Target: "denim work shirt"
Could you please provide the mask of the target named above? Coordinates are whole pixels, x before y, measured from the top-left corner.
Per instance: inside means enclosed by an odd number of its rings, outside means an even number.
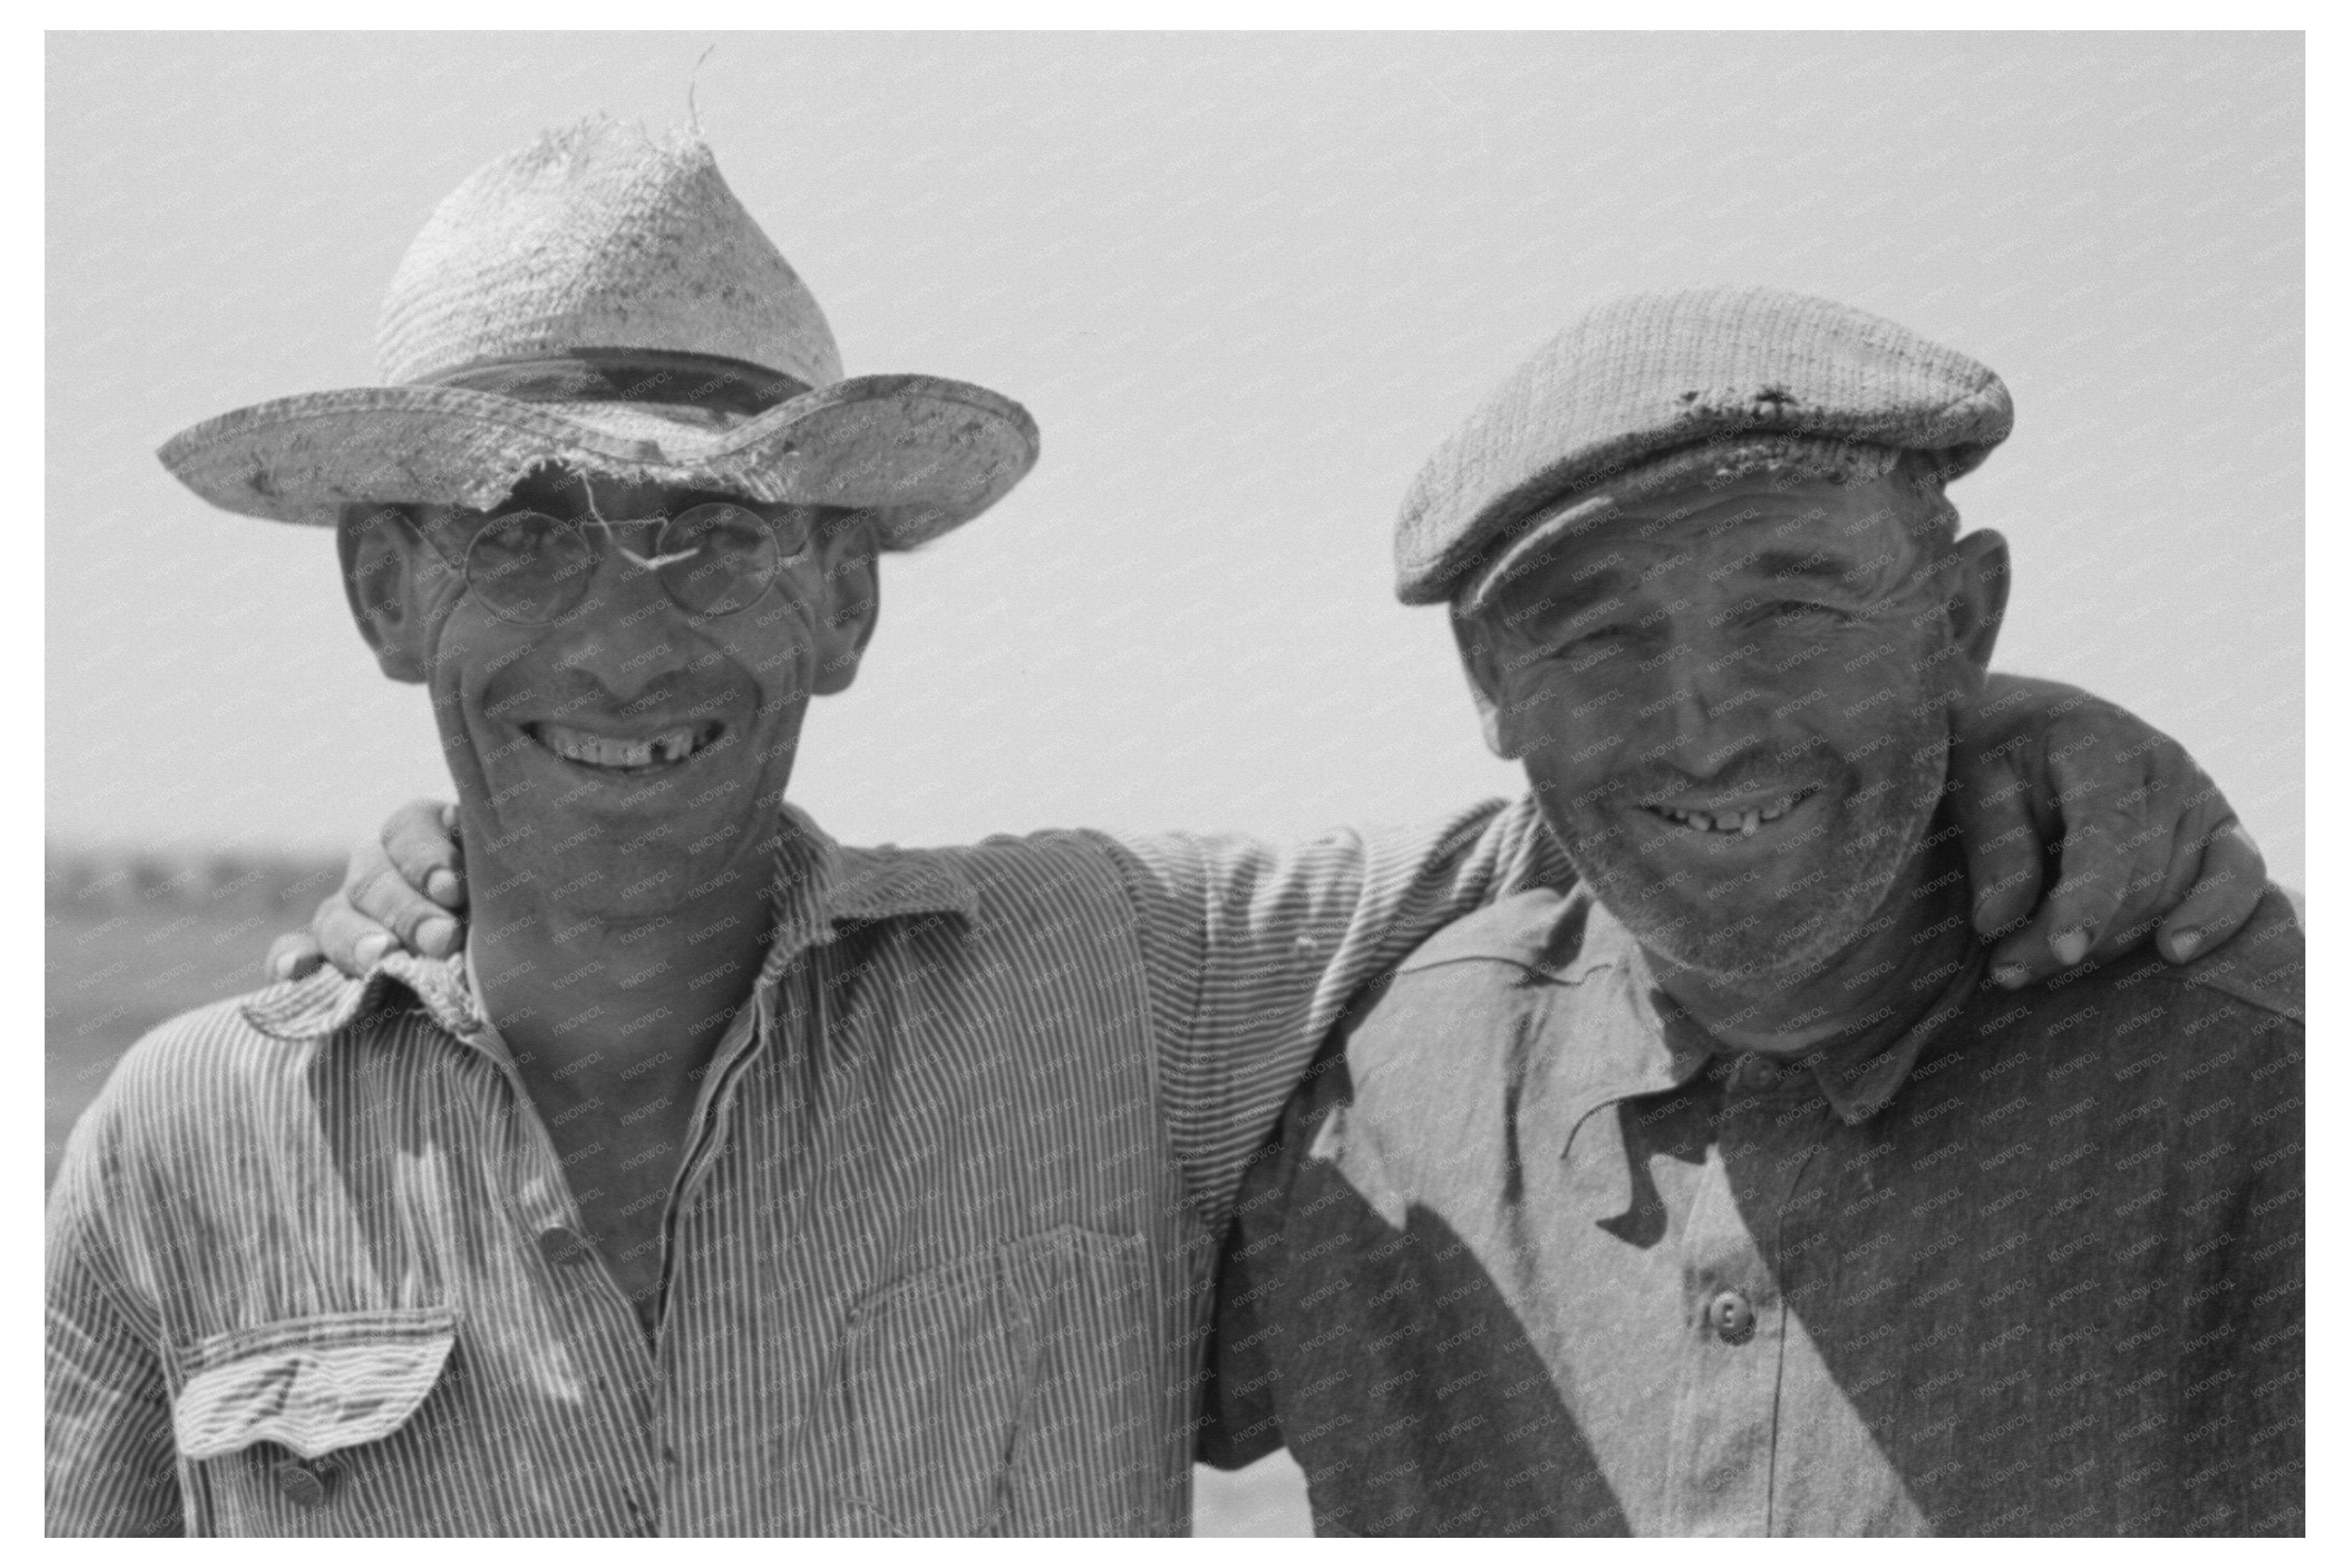
[[[2274,889],[2238,936],[2185,968],[2140,953],[2015,994],[1978,987],[1981,952],[1959,967],[1918,1023],[1804,1063],[1733,1053],[1705,1035],[1659,992],[1628,932],[1580,888],[1514,897],[1431,940],[1357,1010],[1286,1111],[1276,1144],[1245,1178],[1222,1274],[1206,1458],[1232,1466],[1287,1444],[1307,1475],[1317,1531],[1332,1533],[1742,1534],[2298,1532],[2302,1516],[2302,935]]]
[[[48,1210],[47,1501],[52,1533],[1183,1532],[1189,1522],[1191,1449],[1212,1251],[1241,1169],[1349,993],[1496,890],[1565,874],[1530,801],[1483,806],[1411,835],[1333,836],[1284,850],[1241,838],[1051,833],[948,850],[843,849],[791,813],[775,878],[776,929],[758,983],[706,1069],[665,1220],[662,1309],[652,1342],[591,1245],[547,1134],[454,961],[390,960],[363,983],[328,973],[175,1019],[133,1049],[72,1136]]]

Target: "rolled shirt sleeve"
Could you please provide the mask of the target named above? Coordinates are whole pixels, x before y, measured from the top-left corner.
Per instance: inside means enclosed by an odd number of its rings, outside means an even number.
[[[1510,803],[1492,800],[1419,828],[1335,832],[1302,844],[1278,845],[1238,835],[1122,836],[1109,841],[1121,867],[1142,934],[1161,1102],[1190,1195],[1204,1224],[1221,1231],[1246,1162],[1268,1136],[1279,1109],[1347,1002],[1446,924],[1494,899],[1534,886],[1567,886],[1575,876],[1528,794]]]

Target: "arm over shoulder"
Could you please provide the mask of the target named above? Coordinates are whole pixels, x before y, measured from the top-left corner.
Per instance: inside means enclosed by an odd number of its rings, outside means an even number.
[[[1221,1230],[1243,1167],[1348,1000],[1451,920],[1515,891],[1571,882],[1574,875],[1528,795],[1513,803],[1488,802],[1416,829],[1338,831],[1306,842],[1281,846],[1237,835],[1176,834],[1105,838],[1134,905],[1147,966],[1164,1113],[1203,1221]]]

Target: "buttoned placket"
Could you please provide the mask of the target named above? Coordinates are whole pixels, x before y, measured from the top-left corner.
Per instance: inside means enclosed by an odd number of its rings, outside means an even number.
[[[641,1372],[629,1396],[645,1478],[627,1482],[622,1497],[631,1534],[654,1537],[677,1518],[682,1469],[677,1430],[696,1413],[681,1403],[677,1369],[681,1350],[668,1331],[681,1251],[678,1241],[690,1206],[726,1147],[727,1114],[743,1077],[781,1033],[775,992],[784,982],[805,982],[811,951],[832,936],[822,890],[831,882],[830,847],[827,840],[817,851],[816,877],[795,883],[782,898],[774,936],[749,999],[728,1026],[705,1069],[688,1123],[681,1156],[666,1195],[659,1232],[661,1253],[650,1333],[598,1250],[586,1241],[584,1220],[551,1137],[525,1090],[504,1041],[485,1020],[472,1020],[460,1036],[495,1064],[509,1092],[509,1114],[541,1163],[544,1196],[535,1204],[521,1193],[516,1198],[549,1265],[592,1269],[598,1281],[598,1328],[625,1344],[614,1344],[624,1363]]]
[[[504,1118],[511,1152],[506,1200],[566,1301],[586,1308],[584,1329],[600,1339],[602,1354],[588,1362],[631,1367],[630,1386],[616,1392],[596,1378],[598,1395],[623,1406],[639,1460],[635,1475],[618,1480],[629,1534],[656,1533],[656,1487],[650,1461],[656,1361],[637,1313],[599,1251],[588,1239],[585,1220],[552,1137],[519,1075],[510,1050],[493,1024],[479,1017],[459,1021],[458,1042],[492,1064],[504,1090]]]
[[[670,1304],[679,1290],[679,1270],[693,1262],[680,1245],[695,1202],[730,1147],[733,1108],[743,1080],[764,1057],[773,1055],[785,1072],[806,1070],[812,1043],[823,1037],[822,986],[816,981],[822,962],[819,952],[832,939],[831,923],[812,907],[786,919],[750,999],[715,1050],[689,1120],[684,1155],[673,1178],[660,1231],[662,1253],[653,1353],[660,1373],[656,1390],[661,1521],[677,1518],[684,1476],[677,1432],[696,1413],[681,1405],[678,1364],[684,1351],[671,1330]],[[788,985],[809,997],[807,1009],[792,1011],[795,1027],[787,1028],[779,993]]]
[[[811,907],[785,918],[785,932],[755,981],[752,996],[727,1028],[703,1076],[689,1122],[682,1156],[665,1199],[660,1231],[662,1256],[650,1333],[598,1248],[588,1241],[582,1212],[553,1139],[520,1077],[508,1045],[473,1003],[469,1015],[443,1018],[460,1041],[493,1064],[507,1092],[507,1125],[539,1167],[533,1178],[518,1181],[508,1196],[546,1267],[559,1277],[590,1274],[597,1328],[621,1363],[638,1370],[627,1397],[647,1476],[624,1483],[623,1503],[631,1534],[658,1535],[672,1514],[680,1457],[674,1436],[677,1422],[691,1414],[677,1407],[674,1349],[664,1336],[682,1210],[722,1147],[724,1113],[741,1076],[775,1031],[775,989],[783,958],[796,971],[806,948],[827,931]]]
[[[1529,1188],[1529,1199],[1557,1217],[1558,1272],[1535,1283],[1607,1314],[1604,1330],[1564,1324],[1555,1373],[1629,1523],[1640,1534],[1833,1533],[1850,1520],[1873,1532],[1914,1522],[1898,1477],[1842,1390],[1804,1322],[1805,1292],[1835,1280],[1837,1216],[1823,1212],[1846,1134],[1881,1112],[1907,1077],[1920,1045],[1960,1010],[1981,964],[1961,965],[1923,1015],[1887,1040],[1882,1033],[1797,1058],[1735,1050],[1709,1033],[1662,992],[1637,945],[1588,945],[1538,972],[1540,983],[1562,988],[1554,1003],[1530,1009],[1535,1039],[1516,1114],[1528,1142],[1561,1150],[1557,1186]]]
[[[596,1247],[587,1240],[583,1216],[549,1132],[525,1091],[502,1037],[486,1023],[468,1029],[458,1038],[494,1064],[507,1091],[507,1125],[528,1150],[538,1169],[515,1185],[508,1199],[551,1272],[593,1275],[597,1327],[644,1376],[629,1393],[637,1429],[657,1467],[650,1484],[629,1484],[623,1498],[634,1534],[656,1535],[673,1515],[681,1458],[674,1434],[678,1423],[692,1415],[677,1402],[676,1348],[666,1333],[678,1260],[680,1230],[689,1206],[724,1149],[727,1115],[741,1080],[764,1049],[774,1049],[781,1026],[775,995],[777,984],[806,980],[811,942],[794,950],[779,971],[771,964],[714,1053],[690,1117],[684,1154],[671,1183],[660,1231],[662,1253],[653,1328],[649,1338],[640,1318]]]
[[[1773,1530],[1773,1483],[1780,1429],[1780,1389],[1790,1320],[1775,1265],[1782,1218],[1799,1188],[1830,1111],[1807,1071],[1751,1052],[1716,1064],[1721,1091],[1700,1176],[1682,1234],[1683,1345],[1671,1417],[1667,1498],[1669,1532],[1689,1535],[1765,1534]]]

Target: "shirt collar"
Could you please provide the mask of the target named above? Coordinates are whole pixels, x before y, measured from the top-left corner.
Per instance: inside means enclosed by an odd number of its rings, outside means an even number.
[[[978,913],[978,891],[955,857],[927,849],[844,848],[796,807],[781,806],[771,886],[772,934],[754,994],[764,996],[808,948],[832,942],[839,927],[895,919],[949,916],[969,920]],[[272,1037],[296,1042],[333,1035],[420,1005],[449,1033],[471,1041],[493,1033],[473,992],[464,952],[439,961],[400,950],[380,960],[362,977],[353,980],[328,967],[307,980],[280,983],[256,994],[242,1008],[248,1024]]]
[[[1988,952],[1961,912],[1951,920],[1964,939],[1964,949],[1932,971],[1908,979],[1906,994],[1925,1001],[1923,1007],[1882,1006],[1873,1017],[1856,1022],[1837,1040],[1800,1059],[1808,1067],[1834,1110],[1847,1126],[1857,1127],[1886,1111],[1911,1079],[1925,1051],[1972,1002],[1988,966]],[[1954,848],[1947,845],[1937,853],[1952,877],[1964,877]],[[1957,830],[1947,826],[1926,840],[1930,845],[1947,838]],[[1965,888],[1961,879],[1953,900],[1963,910]]]
[[[1835,1112],[1848,1125],[1857,1127],[1885,1111],[1909,1080],[1923,1051],[1970,1002],[1985,969],[1986,954],[1978,942],[1948,971],[1912,983],[1922,986],[1940,981],[1940,989],[1925,1012],[1908,1023],[1893,1023],[1801,1058]]]
[[[1710,1068],[1720,1068],[1744,1053],[1711,1036],[1656,983],[1649,962],[1627,928],[1579,888],[1551,915],[1555,924],[1545,945],[1559,957],[1540,965],[1552,979],[1578,984],[1613,969],[1625,1002],[1644,1026],[1633,1031],[1599,1031],[1596,1039],[1573,1041],[1570,1049],[1610,1051],[1615,1059],[1581,1076],[1596,1091],[1580,1097],[1575,1119],[1603,1104],[1687,1085]],[[1908,1023],[1891,1021],[1794,1059],[1794,1064],[1809,1072],[1830,1106],[1846,1124],[1858,1127],[1886,1110],[1909,1079],[1924,1050],[1970,1002],[1985,970],[1986,951],[1972,942],[1963,959],[1918,983],[1941,986],[1930,1006]]]

